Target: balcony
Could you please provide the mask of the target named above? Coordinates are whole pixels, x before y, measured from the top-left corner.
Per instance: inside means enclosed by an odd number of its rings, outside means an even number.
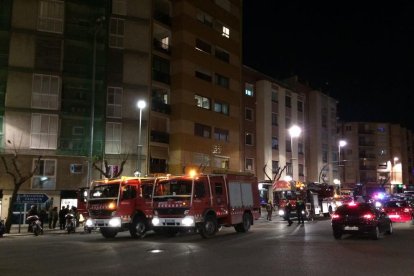
[[[164,102],[154,99],[153,98],[151,106],[151,110],[157,112],[167,114],[171,114],[171,106],[169,104],[165,104]]]
[[[165,132],[157,131],[151,131],[151,136],[150,138],[151,142],[163,143],[168,144],[169,142],[169,133]]]
[[[157,39],[153,39],[153,46],[155,50],[162,52],[169,55],[170,53],[171,55],[171,46],[168,44],[162,42],[162,41]]]
[[[170,84],[170,75],[167,73],[162,72],[154,70],[152,72],[152,78],[153,80],[161,82],[166,84]]]

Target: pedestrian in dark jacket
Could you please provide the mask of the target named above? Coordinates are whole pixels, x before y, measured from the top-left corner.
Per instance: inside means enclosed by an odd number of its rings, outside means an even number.
[[[284,210],[285,212],[285,220],[289,221],[288,222],[288,226],[292,226],[291,225],[293,222],[290,217],[291,216],[292,206],[289,200],[286,205]]]
[[[303,201],[302,200],[298,200],[296,205],[296,209],[298,221],[298,224],[304,224],[304,220],[305,216],[304,214],[305,210],[305,205]]]
[[[47,212],[45,208],[42,208],[39,213],[39,219],[41,223],[41,227],[43,230],[44,223],[46,220],[48,216]]]
[[[38,215],[37,207],[36,205],[32,205],[27,213],[27,218],[31,216]],[[33,232],[31,225],[31,223],[29,223],[28,228],[28,232]]]
[[[270,199],[266,206],[267,216],[267,220],[270,221],[272,220],[272,213],[274,209],[274,208],[273,204],[271,200]]]
[[[52,229],[55,229],[56,227],[57,222],[59,217],[58,212],[58,210],[56,206],[54,207],[53,208],[51,212],[52,225]]]
[[[65,229],[66,219],[65,217],[69,210],[64,206],[62,206],[61,210],[59,212],[59,226],[60,230],[64,230]]]

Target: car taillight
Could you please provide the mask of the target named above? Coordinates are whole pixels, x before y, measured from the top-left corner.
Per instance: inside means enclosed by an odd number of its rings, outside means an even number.
[[[364,214],[363,217],[365,219],[366,219],[370,220],[374,218],[374,215],[370,213],[366,213],[368,214]]]
[[[339,214],[334,214],[336,213],[332,214],[332,218],[331,216],[332,220],[337,219],[341,218],[340,217]]]

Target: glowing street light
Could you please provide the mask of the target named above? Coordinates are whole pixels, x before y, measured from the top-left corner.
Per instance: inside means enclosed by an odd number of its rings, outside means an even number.
[[[141,174],[141,152],[142,148],[141,141],[142,115],[142,110],[146,107],[146,103],[144,100],[140,100],[137,102],[137,106],[139,110],[139,126],[138,141],[138,145],[137,164],[137,168],[136,173],[139,177]]]
[[[291,156],[292,176],[293,178],[293,162],[294,158],[293,157],[293,140],[294,138],[298,138],[300,136],[301,132],[302,131],[300,127],[296,125],[292,125],[288,130],[289,133],[291,138]]]

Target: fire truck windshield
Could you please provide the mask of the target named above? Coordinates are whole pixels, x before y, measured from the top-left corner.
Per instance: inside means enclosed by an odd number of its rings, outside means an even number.
[[[184,179],[177,180],[171,179],[173,180],[164,180],[157,183],[155,189],[154,193],[154,197],[169,197],[173,196],[184,197],[189,197],[191,196],[192,184],[192,180],[182,180]]]
[[[106,185],[102,185],[94,186],[90,192],[90,198],[103,198],[114,197],[118,197],[119,189],[120,185],[118,184],[108,184]]]

